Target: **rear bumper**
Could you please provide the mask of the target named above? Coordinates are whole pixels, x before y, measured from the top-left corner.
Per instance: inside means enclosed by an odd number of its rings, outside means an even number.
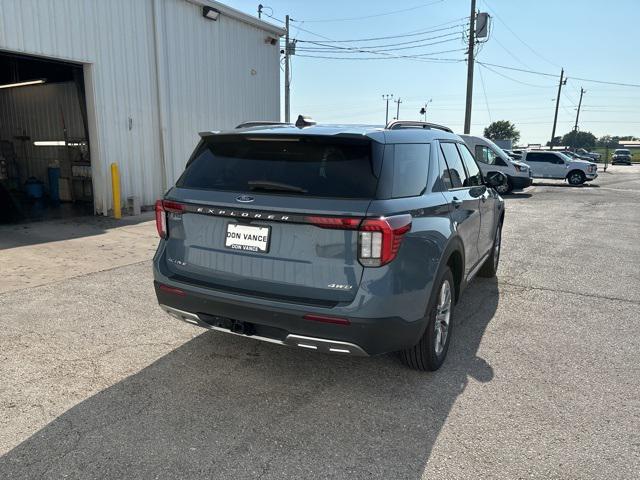
[[[401,350],[416,344],[422,335],[427,322],[426,318],[418,321],[406,321],[399,317],[365,318],[355,316],[356,312],[349,312],[340,308],[321,308],[303,305],[268,302],[260,303],[261,299],[232,295],[198,287],[194,287],[165,278],[162,282],[154,281],[157,299],[162,309],[179,319],[209,329],[238,334],[246,337],[278,344],[299,347],[329,353],[356,355],[377,355]],[[347,325],[320,322],[303,318],[308,314],[335,317],[350,321]],[[159,285],[165,285],[183,292],[178,294],[161,289]]]
[[[521,177],[511,176],[510,179],[512,185],[514,190],[519,189],[523,189],[528,187],[532,185],[533,181],[533,178],[528,176],[526,177]]]
[[[239,331],[212,323],[201,319],[200,315],[189,312],[187,312],[164,305],[159,305],[163,310],[174,317],[187,323],[198,325],[205,328],[232,334],[251,338],[257,340],[283,345],[308,349],[325,353],[333,353],[356,356],[367,356],[367,353],[360,347],[352,343],[314,337],[309,337],[292,334],[288,334],[282,339],[261,336],[254,334],[248,335]]]

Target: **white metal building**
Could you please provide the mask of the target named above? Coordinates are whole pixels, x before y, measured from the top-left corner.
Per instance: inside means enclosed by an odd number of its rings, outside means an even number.
[[[279,28],[217,2],[202,0],[0,0],[0,55],[9,58],[6,69],[9,80],[0,79],[0,84],[25,82],[36,69],[28,61],[52,69],[42,83],[14,88],[0,88],[0,138],[12,152],[18,174],[17,183],[23,183],[27,170],[30,177],[40,178],[50,158],[70,156],[61,152],[71,147],[35,146],[36,141],[66,140],[68,145],[88,141],[90,166],[94,211],[105,215],[112,208],[109,164],[117,162],[121,173],[122,198],[136,194],[143,205],[150,205],[177,179],[198,139],[198,131],[225,129],[247,120],[279,120],[279,87],[280,71],[278,38],[285,33]]]

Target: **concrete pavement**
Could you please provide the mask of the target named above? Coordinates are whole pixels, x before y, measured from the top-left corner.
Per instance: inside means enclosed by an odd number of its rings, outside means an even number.
[[[148,253],[156,240],[140,241],[144,262],[135,253],[128,264],[0,294],[0,476],[6,478],[385,478],[581,478],[634,479],[640,470],[640,245],[640,166],[611,168],[592,185],[574,188],[550,181],[508,197],[501,264],[497,280],[475,279],[458,306],[449,358],[437,373],[418,373],[404,368],[394,356],[354,359],[310,353],[202,330],[173,320],[158,310],[153,294]]]

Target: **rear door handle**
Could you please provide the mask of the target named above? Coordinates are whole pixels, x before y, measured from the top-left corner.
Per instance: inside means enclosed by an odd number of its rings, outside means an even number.
[[[453,197],[452,202],[453,205],[456,209],[460,207],[463,203],[464,202],[456,197]]]

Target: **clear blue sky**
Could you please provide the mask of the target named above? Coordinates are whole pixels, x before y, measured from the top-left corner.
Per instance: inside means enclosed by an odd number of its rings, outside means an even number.
[[[572,130],[580,88],[586,88],[579,127],[596,135],[640,135],[640,88],[605,85],[572,79],[576,77],[640,84],[639,39],[640,0],[617,0],[610,2],[579,0],[477,0],[478,10],[490,13],[493,17],[491,37],[479,50],[478,61],[559,75],[563,66],[569,79],[561,97],[557,135]],[[292,117],[303,112],[322,122],[365,123],[384,124],[383,92],[402,98],[400,119],[418,119],[420,106],[430,99],[428,119],[462,131],[464,116],[466,62],[435,63],[412,59],[342,60],[305,58],[301,55],[371,57],[366,54],[334,54],[322,52],[303,52],[302,48],[325,48],[300,41],[298,53],[292,60]],[[470,0],[344,1],[328,0],[320,1],[262,0],[266,12],[281,20],[288,14],[297,21],[292,23],[293,37],[301,40],[326,41],[302,28],[332,40],[384,37],[453,26],[468,21]],[[558,79],[496,68],[492,71],[476,66],[471,134],[480,134],[491,120],[511,119],[522,133],[521,143],[544,143],[550,138]],[[450,34],[424,43],[446,42],[388,53],[387,56],[458,50],[433,56],[437,58],[465,60],[461,26],[424,35],[376,41],[332,44],[353,47],[400,48],[386,45]],[[226,0],[227,4],[255,15],[259,0]],[[412,9],[394,14],[380,15],[401,9]],[[371,18],[353,20],[369,14]]]

